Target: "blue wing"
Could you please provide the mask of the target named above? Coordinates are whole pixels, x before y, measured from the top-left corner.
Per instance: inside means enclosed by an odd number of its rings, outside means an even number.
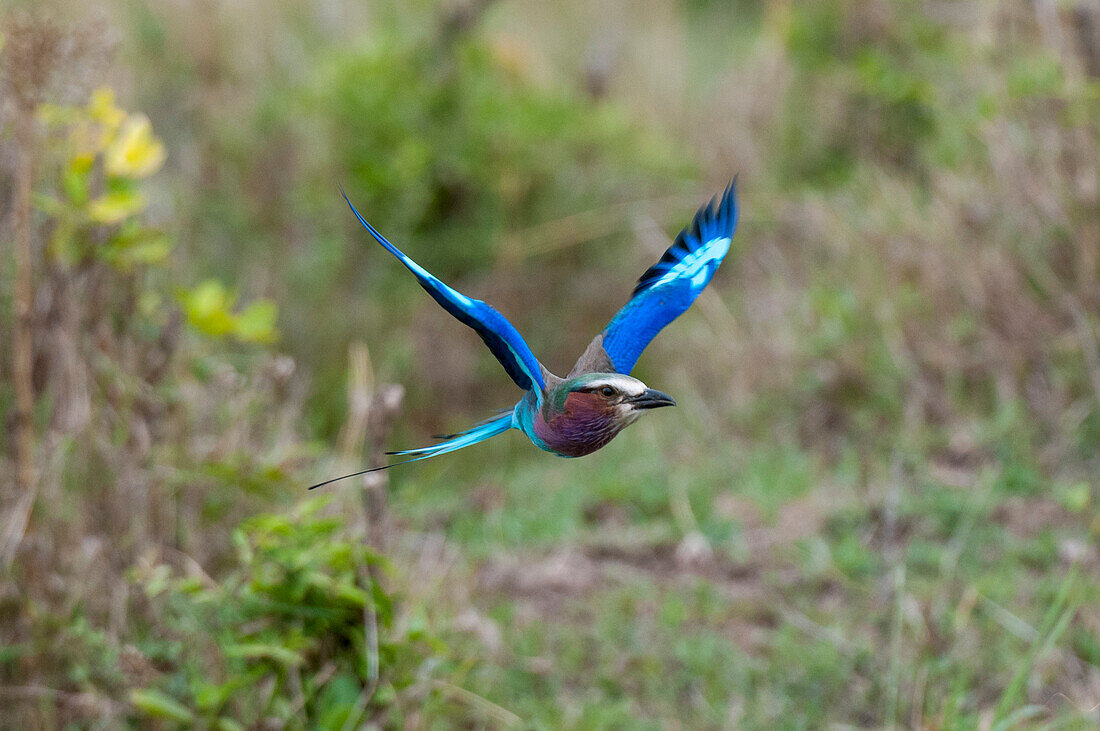
[[[412,260],[384,237],[369,223],[365,220],[350,201],[345,192],[341,190],[347,203],[359,221],[379,243],[402,262],[416,277],[422,287],[446,310],[464,324],[475,330],[517,385],[526,390],[535,390],[540,397],[545,387],[540,365],[521,335],[507,319],[493,308],[482,301],[465,296],[447,285]]]
[[[602,332],[602,346],[617,372],[629,374],[643,351],[660,330],[685,311],[705,288],[729,250],[737,224],[736,177],[720,197],[716,198],[697,212],[690,228],[683,229],[660,260],[642,275],[629,301],[615,316]]]

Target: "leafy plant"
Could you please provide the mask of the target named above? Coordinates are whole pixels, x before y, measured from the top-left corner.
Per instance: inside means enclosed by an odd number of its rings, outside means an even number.
[[[136,717],[184,722],[202,721],[221,728],[237,728],[273,718],[300,728],[315,722],[320,728],[340,728],[367,718],[393,722],[401,716],[401,695],[425,683],[446,647],[417,622],[397,622],[397,601],[378,581],[386,563],[365,544],[349,534],[342,519],[323,515],[324,499],[307,500],[289,514],[264,514],[247,519],[233,534],[236,560],[218,580],[177,574],[162,564],[134,573],[154,607],[158,622],[145,644],[150,655],[168,668],[154,685],[134,690],[129,697]]]
[[[37,205],[56,221],[49,249],[53,259],[67,266],[76,266],[92,258],[104,261],[121,270],[128,271],[138,264],[160,264],[171,253],[172,243],[164,234],[143,224],[137,217],[148,205],[148,198],[141,189],[141,182],[159,169],[167,156],[164,146],[153,134],[149,119],[141,113],[128,114],[116,106],[114,92],[107,86],[93,92],[87,106],[63,106],[43,104],[38,114],[53,135],[60,137],[60,144],[56,145],[61,185],[56,197],[44,194],[38,196]]]
[[[55,194],[41,193],[36,198],[37,206],[51,218],[53,229],[48,248],[49,261],[67,270],[83,268],[100,261],[126,275],[139,266],[163,266],[175,243],[165,233],[146,224],[141,215],[148,207],[148,197],[142,188],[142,182],[161,168],[167,156],[164,144],[154,135],[150,121],[143,113],[127,113],[118,107],[111,87],[100,87],[92,93],[86,106],[41,105],[37,114],[58,144],[52,146],[54,171],[59,184]],[[220,281],[211,278],[190,289],[180,289],[178,294],[189,324],[201,334],[211,337],[231,336],[243,342],[268,343],[275,341],[276,304],[269,300],[257,300],[235,314],[235,299]],[[147,292],[144,301],[147,310],[155,309],[164,302]]]
[[[222,283],[215,279],[208,279],[191,290],[182,290],[179,295],[188,323],[201,333],[214,337],[232,336],[244,342],[265,343],[273,342],[277,336],[275,325],[277,310],[275,303],[266,299],[255,301],[238,313],[234,312],[236,298],[230,294]]]

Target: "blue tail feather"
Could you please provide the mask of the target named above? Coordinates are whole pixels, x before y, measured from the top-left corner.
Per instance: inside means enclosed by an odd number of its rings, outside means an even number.
[[[386,453],[395,456],[411,456],[415,458],[405,461],[414,461],[454,451],[481,442],[506,431],[512,427],[512,410],[480,423],[465,431],[450,436],[444,441],[433,445],[412,449],[390,452]]]
[[[421,460],[447,453],[481,442],[506,431],[512,427],[512,413],[510,409],[508,412],[483,422],[466,431],[462,432],[443,442],[431,446],[386,453],[395,456],[409,456],[409,459],[382,466],[368,469],[335,478],[310,486],[310,490],[347,478],[387,469],[398,465]]]

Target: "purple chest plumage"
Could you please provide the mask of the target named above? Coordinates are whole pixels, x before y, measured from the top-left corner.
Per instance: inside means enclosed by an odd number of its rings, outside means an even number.
[[[573,392],[567,395],[560,413],[546,408],[537,414],[533,422],[535,433],[554,451],[566,457],[580,457],[600,449],[613,439],[624,426],[609,407],[594,394]]]

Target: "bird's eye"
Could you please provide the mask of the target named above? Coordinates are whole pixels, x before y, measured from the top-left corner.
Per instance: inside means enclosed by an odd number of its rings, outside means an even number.
[[[604,398],[609,398],[615,395],[615,390],[609,386],[605,386],[600,389],[600,393]]]

